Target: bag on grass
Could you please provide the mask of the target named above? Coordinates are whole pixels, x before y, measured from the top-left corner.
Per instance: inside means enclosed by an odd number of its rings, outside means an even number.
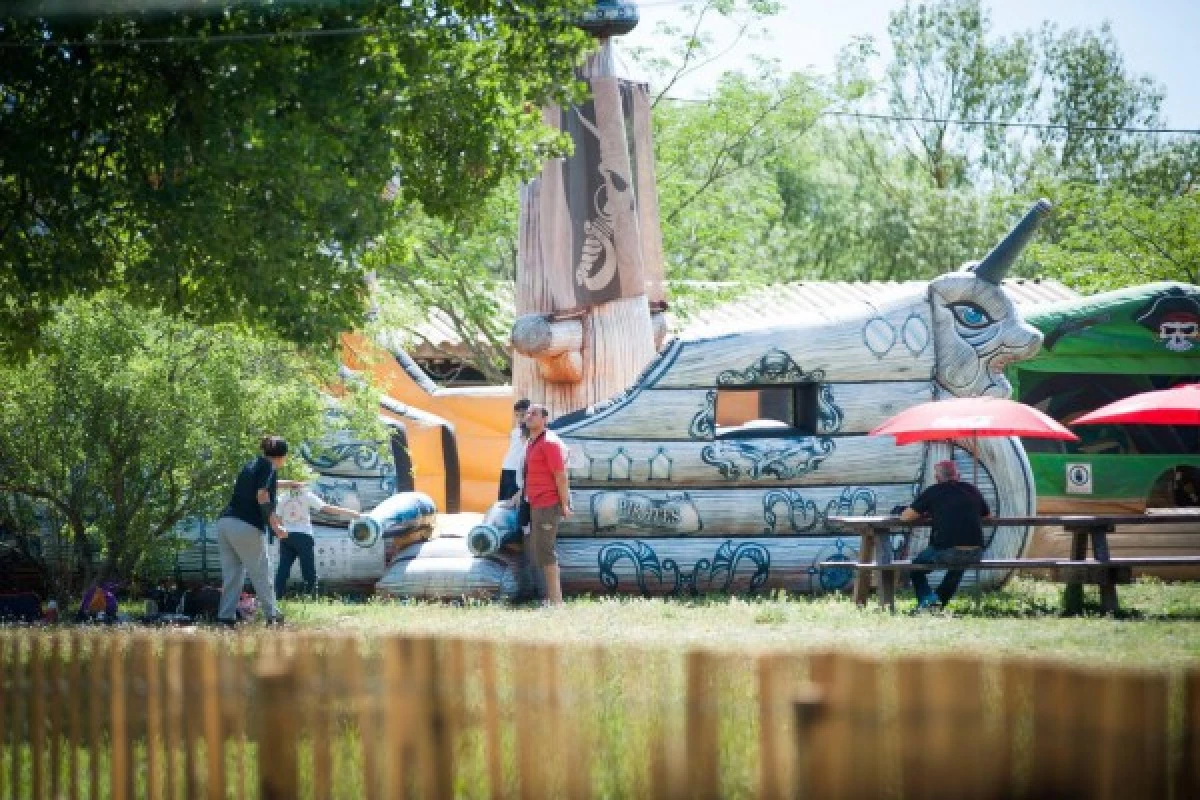
[[[0,593],[0,620],[5,621],[35,622],[42,617],[41,601],[38,595],[32,592]]]
[[[216,620],[219,611],[221,596],[221,590],[213,587],[201,587],[188,590],[183,596],[181,613],[195,620]]]
[[[80,621],[103,621],[112,622],[116,620],[118,611],[118,605],[115,593],[115,584],[94,584],[84,593],[77,617]]]
[[[254,620],[257,609],[257,602],[256,597],[246,592],[242,592],[240,596],[237,608],[237,615],[239,619],[244,622],[250,622]]]

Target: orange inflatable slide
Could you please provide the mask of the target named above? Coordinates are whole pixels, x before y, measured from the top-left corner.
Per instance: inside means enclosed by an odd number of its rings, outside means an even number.
[[[455,513],[463,511],[484,512],[495,502],[502,462],[508,446],[512,423],[513,389],[509,386],[440,388],[403,352],[391,353],[357,333],[342,336],[342,361],[348,369],[371,374],[375,382],[395,403],[384,402],[381,412],[388,418],[403,424],[415,490],[428,494],[442,512]]]

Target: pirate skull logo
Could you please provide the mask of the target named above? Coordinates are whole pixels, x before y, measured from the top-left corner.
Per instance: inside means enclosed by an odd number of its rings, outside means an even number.
[[[1159,337],[1168,349],[1177,352],[1184,352],[1191,349],[1200,336],[1200,322],[1194,317],[1189,318],[1167,319],[1160,324]]]
[[[1179,353],[1186,352],[1197,346],[1200,341],[1200,297],[1192,296],[1181,287],[1175,287],[1160,295],[1140,311],[1136,318],[1137,322],[1155,333],[1159,339],[1168,350]]]

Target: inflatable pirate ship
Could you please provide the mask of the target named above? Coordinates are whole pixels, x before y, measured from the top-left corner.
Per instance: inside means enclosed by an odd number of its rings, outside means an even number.
[[[558,551],[564,592],[664,594],[774,590],[817,591],[842,588],[852,581],[852,570],[820,569],[821,562],[857,560],[858,540],[830,520],[841,515],[881,513],[909,502],[932,479],[932,463],[954,457],[1001,516],[1023,516],[1036,511],[1034,480],[1020,440],[999,439],[896,446],[890,438],[866,435],[878,424],[908,406],[942,397],[1011,394],[1004,368],[1038,353],[1043,334],[1025,322],[1000,283],[1050,206],[1040,201],[985,258],[922,285],[901,284],[894,292],[820,306],[799,318],[769,306],[737,326],[704,329],[668,340],[647,85],[624,78],[610,39],[637,21],[623,12],[609,20],[610,3],[599,3],[592,28],[598,47],[579,73],[590,93],[581,105],[545,109],[544,119],[574,139],[572,156],[547,162],[540,176],[521,189],[513,383],[472,398],[437,389],[406,359],[393,382],[406,398],[382,409],[399,434],[392,464],[374,461],[368,449],[347,441],[314,453],[323,482],[354,496],[368,516],[351,530],[331,529],[329,552],[358,572],[374,570],[383,594],[419,597],[514,597],[529,589],[514,515],[496,507],[481,518],[434,512],[429,497],[458,511],[462,454],[494,450],[496,478],[512,399],[524,396],[551,409],[554,430],[569,444],[573,515],[561,524]],[[1025,548],[1026,528],[990,529],[986,557],[1015,557]],[[408,493],[418,469],[438,471],[437,486],[422,495]],[[456,429],[471,425],[487,433],[487,449],[457,441]],[[461,417],[461,425],[420,410],[422,397]],[[419,460],[410,454],[425,438],[432,443]]]

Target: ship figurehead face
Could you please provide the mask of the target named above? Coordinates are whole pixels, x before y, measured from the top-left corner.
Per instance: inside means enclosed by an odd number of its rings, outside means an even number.
[[[1002,289],[1002,281],[1051,208],[1050,201],[1043,199],[1036,202],[1018,223],[981,261],[965,264],[960,271],[942,275],[930,282],[929,297],[936,357],[935,380],[946,392],[959,397],[987,395],[1008,398],[1013,388],[1002,372],[1009,364],[1034,357],[1044,340],[1041,333],[1023,320],[1011,299]]]
[[[968,271],[945,274],[931,281],[929,294],[936,352],[936,382],[952,395],[961,397],[987,395],[1008,398],[1013,388],[1002,372],[1011,363],[1031,358],[1039,351],[1043,335],[1023,320],[1014,304],[998,283],[986,279],[968,267]]]

